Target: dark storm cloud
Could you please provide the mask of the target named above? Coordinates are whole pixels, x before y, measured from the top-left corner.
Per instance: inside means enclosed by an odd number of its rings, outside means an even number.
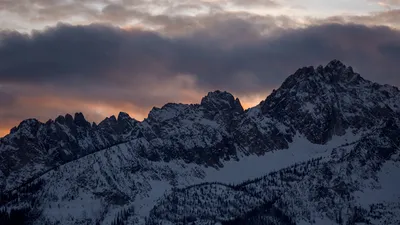
[[[16,79],[20,79],[39,82],[57,80],[61,82],[64,80],[70,80],[70,76],[84,78],[89,74],[93,74],[101,71],[105,72],[109,66],[116,62],[114,56],[118,55],[119,43],[123,37],[119,34],[123,31],[114,28],[102,26],[90,26],[86,27],[82,26],[77,27],[60,25],[60,26],[48,29],[43,32],[35,31],[30,35],[23,34],[16,32],[3,32],[1,36],[0,49],[0,60],[5,62],[0,65],[1,76],[3,81],[12,81]],[[109,61],[107,66],[97,63]]]
[[[392,57],[393,59],[400,60],[400,43],[388,43],[388,44],[380,46],[380,52],[384,55],[388,57]]]
[[[164,80],[181,73],[196,75],[201,83],[206,85],[214,83],[213,76],[222,73],[228,75],[236,72],[240,73],[249,71],[235,71],[237,63],[235,58],[238,53],[235,49],[223,49],[215,46],[226,46],[229,42],[246,44],[251,40],[259,40],[260,36],[257,30],[245,21],[237,20],[233,22],[225,22],[209,30],[201,30],[195,35],[185,38],[165,38],[155,33],[137,30],[125,31],[115,27],[100,25],[81,26],[59,25],[41,32],[35,32],[30,35],[26,35],[15,32],[3,32],[0,50],[0,76],[2,81],[9,82],[29,82],[71,85],[77,86],[91,84],[94,80],[98,83],[104,83],[110,85],[136,85],[138,81],[149,82],[155,79]]]
[[[282,30],[279,36],[265,38],[241,20],[223,25],[220,33],[203,31],[195,35],[177,38],[166,38],[155,33],[137,30],[126,31],[113,27],[101,25],[80,26],[60,25],[28,36],[15,32],[2,33],[0,52],[0,81],[59,85],[79,87],[98,85],[121,87],[127,86],[134,87],[142,83],[153,82],[158,79],[162,82],[174,77],[178,74],[189,74],[195,76],[199,86],[204,89],[222,88],[240,92],[255,92],[263,89],[277,86],[284,78],[300,66],[324,63],[334,58],[341,59],[357,68],[365,76],[372,79],[380,78],[385,82],[397,82],[396,75],[385,71],[385,65],[394,64],[398,59],[400,36],[398,31],[383,27],[368,27],[360,25],[342,25],[336,24],[316,26],[303,29]],[[254,78],[254,84],[243,86],[241,80],[244,75]],[[230,41],[236,45],[226,45]]]

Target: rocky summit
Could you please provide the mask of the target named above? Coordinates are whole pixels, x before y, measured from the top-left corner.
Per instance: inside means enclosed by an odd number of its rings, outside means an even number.
[[[328,225],[362,225],[400,224],[400,108],[400,91],[396,87],[369,82],[337,59],[324,66],[300,68],[258,105],[245,111],[238,99],[228,92],[216,91],[208,93],[199,104],[181,104],[169,103],[160,108],[153,108],[142,123],[121,112],[117,117],[112,116],[97,124],[88,122],[82,113],[60,116],[45,123],[32,119],[24,120],[0,141],[0,224],[61,224],[65,225],[80,224],[130,224],[157,225],[161,224],[232,225],[295,225],[315,224]]]

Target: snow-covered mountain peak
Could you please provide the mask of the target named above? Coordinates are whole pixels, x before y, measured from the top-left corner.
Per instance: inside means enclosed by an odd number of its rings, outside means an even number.
[[[74,123],[78,126],[86,127],[90,127],[91,125],[85,118],[83,114],[84,113],[78,112],[76,113],[75,114],[74,119]]]
[[[36,119],[32,118],[31,119],[27,119],[22,121],[19,125],[18,128],[30,127],[34,127],[39,125],[42,123]]]
[[[316,68],[312,67],[314,66],[303,67],[299,69],[292,75],[287,78],[282,85],[281,88],[288,89],[298,89],[300,84],[300,89],[306,87],[306,83],[311,83],[309,85],[318,86],[323,89],[326,85],[331,86],[351,86],[363,84],[368,84],[369,82],[363,79],[359,74],[355,72],[351,66],[347,66],[338,60],[333,60],[325,66],[320,65]]]
[[[61,125],[65,125],[69,127],[73,125],[74,124],[74,120],[75,120],[73,116],[69,114],[64,115],[66,116],[59,115],[55,120],[55,122]],[[82,121],[83,123],[82,119],[83,115],[75,115],[75,118],[77,118],[77,121]]]
[[[354,72],[353,68],[351,66],[347,66],[340,61],[338,60],[334,60],[329,63],[322,69],[321,68],[321,67],[317,68],[317,73],[322,75],[326,78],[327,78],[328,82],[332,83],[355,84],[359,84],[359,83],[364,81],[364,80],[359,74]]]
[[[14,127],[10,130],[10,134],[14,134],[19,133],[23,136],[32,136],[32,137],[36,135],[36,133],[42,124],[41,122],[36,119],[32,118],[31,119],[27,119],[22,121],[18,126]]]
[[[150,111],[147,119],[151,121],[155,121],[162,122],[176,117],[182,114],[187,110],[192,107],[192,105],[173,103],[168,103],[161,107],[162,108],[153,107],[151,111]]]
[[[244,111],[238,98],[235,99],[233,95],[225,91],[218,91],[210,92],[204,97],[203,97],[200,104],[188,104],[168,103],[160,108],[154,107],[150,112],[146,121],[152,123],[161,123],[173,119],[181,118],[177,120],[186,119],[190,118],[192,120],[198,120],[204,117],[209,120],[214,120],[218,121],[227,119],[230,120],[233,115],[238,115],[243,113]]]
[[[325,67],[326,69],[330,69],[338,71],[344,71],[347,67],[346,65],[339,60],[335,59],[334,59],[328,63]]]
[[[109,134],[110,135],[114,135],[119,140],[120,136],[124,138],[121,139],[124,140],[130,139],[127,135],[131,135],[132,131],[137,128],[138,121],[130,117],[127,113],[121,112],[120,112],[117,119],[114,115],[108,117],[99,123],[97,127],[104,132]]]
[[[118,116],[117,120],[120,121],[133,119],[129,116],[129,114],[125,112],[120,112],[118,115]]]
[[[101,128],[108,127],[112,127],[117,126],[118,122],[116,117],[113,115],[109,117],[107,117],[98,124],[99,127]]]
[[[225,91],[221,91],[217,90],[218,91],[210,92],[206,95],[208,96],[203,97],[201,101],[201,106],[211,111],[227,110],[231,110],[235,111],[239,113],[243,112],[243,108],[238,98],[235,99],[233,95],[232,94]]]
[[[306,136],[314,143],[325,143],[330,140],[333,135],[342,135],[347,128],[358,129],[367,129],[380,122],[391,114],[400,112],[398,107],[400,103],[400,92],[395,88],[391,88],[387,85],[380,85],[364,79],[351,68],[346,66],[338,60],[334,60],[324,67],[320,66],[315,70],[314,67],[303,67],[287,78],[279,89],[275,90],[261,105],[263,113],[277,119],[281,122],[288,125]]]

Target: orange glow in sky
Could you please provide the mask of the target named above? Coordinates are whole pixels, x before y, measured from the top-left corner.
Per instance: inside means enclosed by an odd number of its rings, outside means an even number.
[[[0,128],[0,137],[2,137],[8,134],[10,129],[6,128],[2,128],[1,130]]]

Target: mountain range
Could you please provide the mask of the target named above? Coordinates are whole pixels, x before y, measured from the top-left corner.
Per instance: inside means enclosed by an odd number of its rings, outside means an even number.
[[[181,104],[169,103],[160,108],[153,108],[146,119],[139,121],[122,112],[116,117],[112,116],[97,124],[88,122],[82,113],[61,116],[43,123],[35,119],[24,120],[0,141],[0,224],[97,224],[133,224],[154,225],[158,224],[235,225],[277,225],[308,224],[335,225],[400,224],[400,97],[400,92],[397,87],[375,83],[364,79],[350,67],[335,59],[324,66],[299,68],[257,106],[244,110],[239,100],[228,92],[216,91],[208,93],[199,104]]]

